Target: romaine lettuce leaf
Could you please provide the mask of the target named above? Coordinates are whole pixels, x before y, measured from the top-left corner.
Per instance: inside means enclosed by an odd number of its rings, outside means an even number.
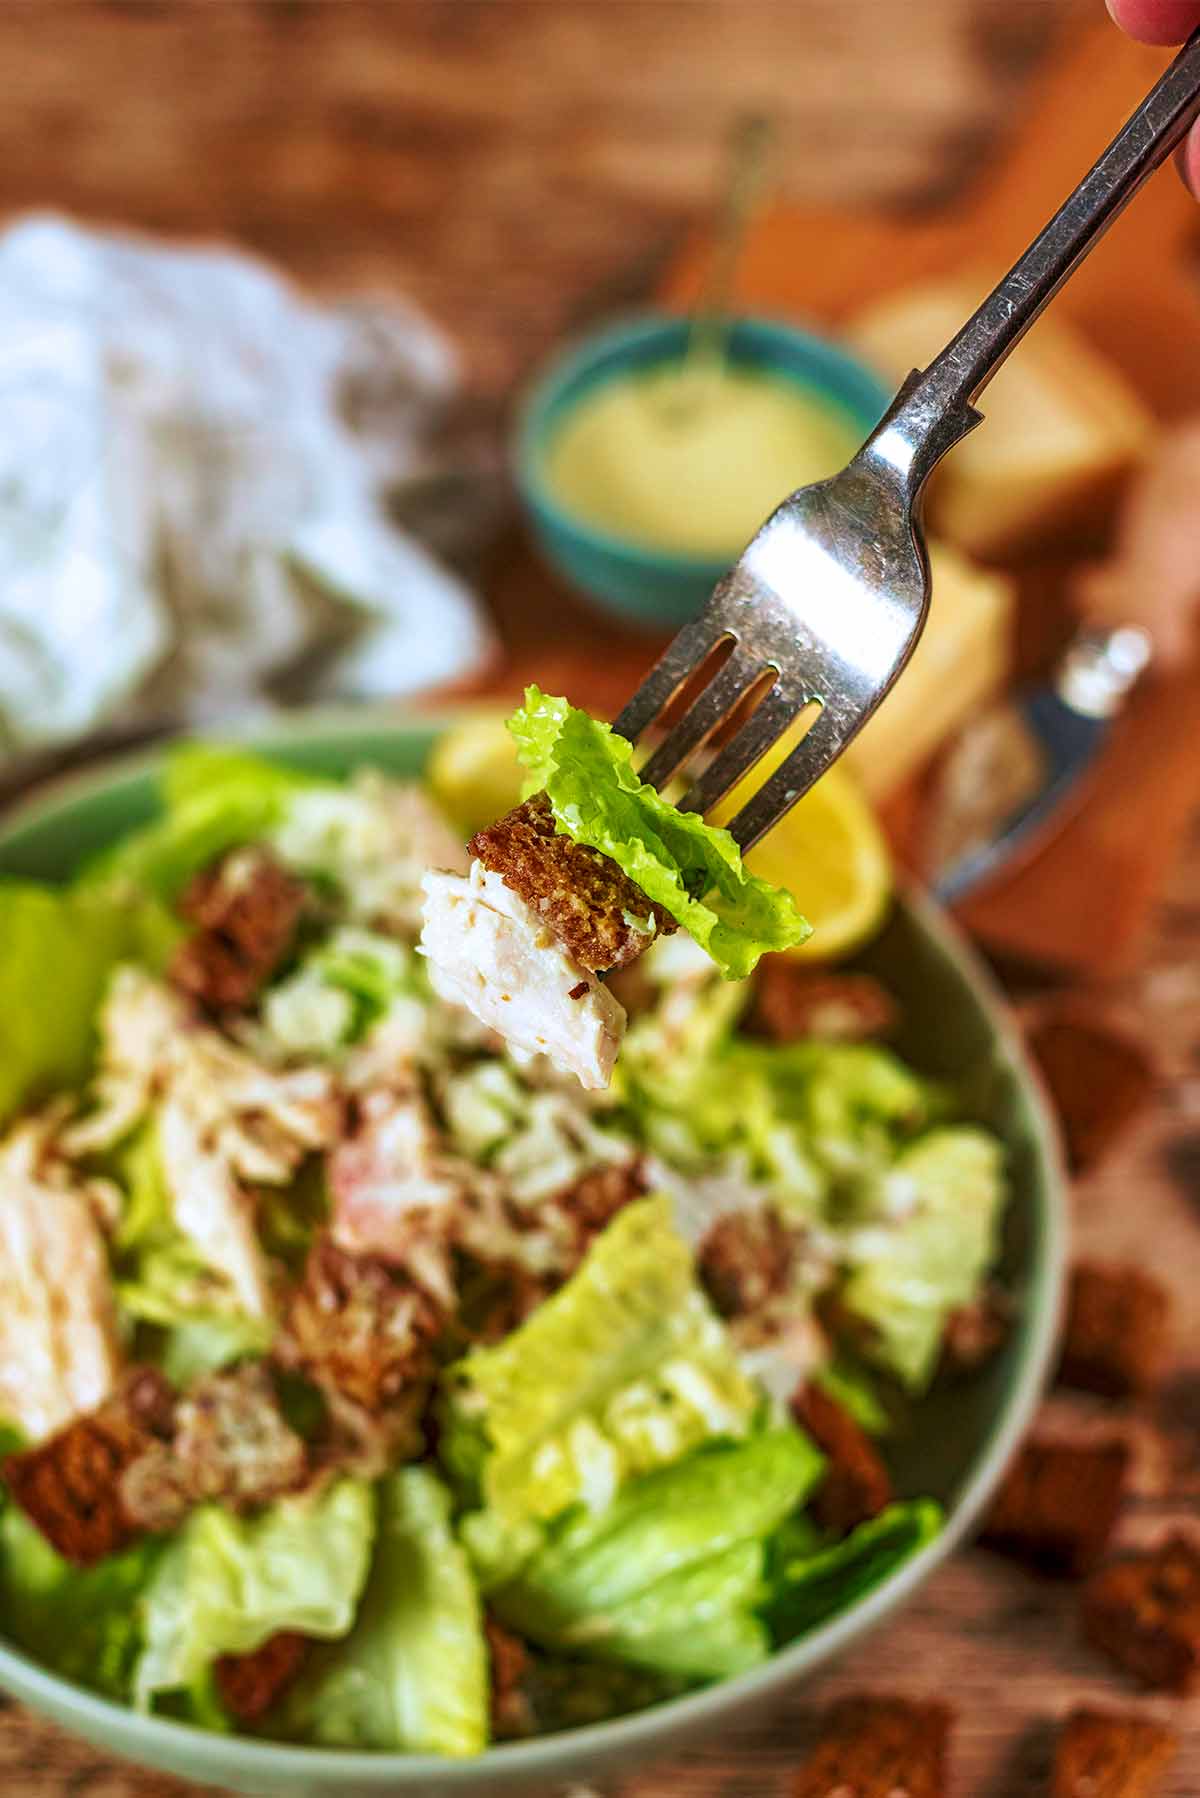
[[[500,1617],[534,1641],[559,1650],[626,1662],[694,1679],[735,1673],[763,1658],[769,1642],[755,1611],[764,1598],[764,1541],[808,1494],[821,1473],[823,1459],[807,1438],[791,1427],[760,1433],[744,1443],[702,1447],[682,1461],[629,1482],[601,1518],[578,1510],[551,1530],[543,1547],[512,1581],[493,1594],[491,1602]]]
[[[597,1513],[607,1508],[625,1478],[679,1458],[705,1439],[746,1435],[760,1405],[760,1393],[740,1369],[723,1326],[695,1282],[691,1253],[672,1225],[670,1199],[654,1196],[626,1206],[597,1240],[572,1279],[503,1342],[474,1351],[447,1370],[442,1450],[448,1466],[501,1519],[516,1526],[553,1518],[578,1502]]]
[[[79,1086],[88,1074],[95,1051],[95,1017],[112,971],[121,961],[140,960],[158,966],[174,937],[168,920],[154,902],[136,894],[117,895],[56,888],[31,882],[0,879],[0,1122],[8,1119],[21,1106],[59,1088]]]
[[[280,1731],[320,1745],[462,1756],[477,1753],[487,1744],[489,1710],[489,1673],[479,1597],[464,1552],[451,1531],[449,1494],[427,1467],[411,1466],[392,1474],[380,1486],[378,1527],[372,1567],[354,1627],[342,1641],[317,1652],[282,1708]]]
[[[746,978],[763,953],[803,943],[811,931],[791,894],[749,873],[731,833],[705,823],[699,815],[682,812],[637,777],[632,761],[632,745],[586,713],[531,686],[508,725],[528,774],[526,792],[546,791],[559,829],[612,857],[653,903],[676,919],[730,979]]]
[[[229,850],[268,836],[285,812],[289,798],[299,790],[327,784],[239,750],[197,743],[178,746],[166,760],[162,781],[163,815],[125,838],[90,864],[84,876],[87,886],[151,893],[170,902],[192,875]]]
[[[849,1607],[878,1585],[938,1534],[944,1521],[940,1507],[930,1499],[895,1504],[836,1543],[801,1552],[785,1524],[769,1560],[772,1595],[766,1610],[776,1642],[789,1641]]]
[[[0,1631],[20,1648],[61,1676],[117,1699],[127,1699],[142,1632],[138,1604],[162,1550],[159,1541],[143,1541],[84,1570],[64,1561],[20,1510],[7,1504],[0,1515]]]
[[[334,1056],[347,1045],[356,1042],[400,999],[407,997],[423,1005],[429,998],[423,967],[410,949],[396,939],[361,928],[339,928],[304,958],[293,972],[269,990],[263,1002],[263,1024],[268,1034],[289,1053]]]
[[[933,1130],[900,1152],[889,1178],[902,1206],[897,1216],[850,1233],[843,1244],[850,1271],[840,1292],[844,1309],[869,1327],[863,1346],[870,1359],[894,1373],[911,1391],[925,1388],[936,1366],[945,1323],[951,1312],[974,1297],[997,1252],[999,1222],[1006,1196],[1002,1145],[982,1130],[961,1125]]]
[[[215,1505],[199,1506],[165,1547],[144,1598],[144,1646],[135,1669],[134,1692],[137,1703],[146,1708],[172,1694],[191,1704],[199,1716],[212,1719],[211,1668],[220,1655],[250,1653],[278,1631],[289,1630],[321,1638],[341,1637],[350,1629],[367,1573],[374,1530],[374,1495],[368,1485],[344,1478],[316,1494],[281,1500],[254,1516],[241,1518]]]

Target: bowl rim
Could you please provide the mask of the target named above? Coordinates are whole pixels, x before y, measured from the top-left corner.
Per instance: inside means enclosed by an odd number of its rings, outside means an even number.
[[[144,1752],[162,1767],[188,1756],[188,1777],[217,1785],[262,1775],[280,1790],[284,1780],[355,1781],[357,1788],[419,1791],[429,1781],[442,1790],[477,1788],[481,1777],[569,1778],[574,1763],[632,1761],[641,1748],[651,1760],[696,1723],[706,1726],[754,1701],[765,1700],[870,1632],[954,1552],[975,1523],[1034,1414],[1051,1368],[1064,1298],[1067,1227],[1067,1178],[1061,1138],[1042,1080],[1026,1055],[1005,998],[985,964],[935,903],[914,887],[901,886],[902,903],[980,1000],[995,1037],[995,1061],[1015,1076],[1035,1122],[1035,1153],[1044,1170],[1044,1197],[1033,1218],[1034,1270],[1029,1292],[1027,1339],[984,1447],[958,1493],[953,1514],[936,1537],[861,1600],[749,1671],[624,1717],[522,1741],[496,1744],[469,1758],[280,1743],[207,1731],[183,1722],[139,1712],[57,1675],[0,1638],[0,1684],[21,1701],[135,1760]],[[264,722],[261,718],[201,731],[179,731],[157,744],[48,779],[0,813],[0,845],[49,820],[56,811],[153,773],[172,743],[194,737],[230,741],[269,752],[352,736],[410,737],[442,729],[478,708],[477,702],[461,706],[319,708]]]
[[[544,517],[556,530],[567,533],[597,552],[636,563],[662,576],[702,579],[713,585],[737,558],[663,549],[593,523],[558,500],[545,478],[540,459],[545,419],[562,389],[604,354],[676,334],[687,326],[687,314],[643,309],[619,314],[602,328],[577,332],[550,360],[519,399],[510,436],[509,459],[514,482],[531,511]],[[739,312],[730,320],[730,333],[746,327],[837,364],[877,391],[880,417],[893,396],[880,372],[840,340],[815,327],[773,313]],[[876,420],[860,427],[857,415],[837,397],[824,395],[865,436]],[[795,385],[809,385],[819,395],[823,391],[818,381],[796,380]],[[780,360],[779,369],[789,379],[786,363]]]

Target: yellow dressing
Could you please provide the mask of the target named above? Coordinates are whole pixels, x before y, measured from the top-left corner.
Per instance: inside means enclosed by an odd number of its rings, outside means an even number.
[[[728,364],[686,373],[678,362],[602,384],[582,398],[554,433],[545,451],[544,478],[558,503],[581,519],[612,534],[659,549],[700,556],[735,557],[774,508],[795,488],[837,472],[858,447],[861,436],[850,419],[813,390],[768,371]]]

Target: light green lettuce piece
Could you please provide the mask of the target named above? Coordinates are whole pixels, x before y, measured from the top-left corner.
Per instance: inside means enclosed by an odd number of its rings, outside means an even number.
[[[281,1500],[255,1515],[241,1518],[213,1504],[197,1508],[166,1546],[144,1598],[144,1647],[135,1668],[134,1695],[141,1708],[172,1697],[190,1704],[194,1714],[212,1720],[211,1669],[219,1656],[252,1652],[279,1630],[323,1638],[340,1637],[350,1630],[367,1573],[375,1524],[373,1492],[365,1483],[345,1478],[316,1494]]]
[[[526,792],[546,791],[558,826],[575,840],[611,856],[654,904],[676,919],[731,980],[747,977],[763,953],[787,948],[803,942],[811,932],[792,895],[749,873],[731,833],[707,824],[698,815],[681,812],[638,777],[632,763],[632,744],[563,699],[548,697],[533,685],[508,724],[527,774]]]
[[[113,1698],[127,1699],[142,1632],[138,1604],[162,1549],[156,1540],[139,1543],[84,1570],[61,1558],[22,1512],[8,1504],[0,1515],[0,1633],[52,1671]]]
[[[498,1346],[477,1349],[447,1370],[442,1449],[449,1467],[501,1521],[517,1525],[554,1518],[577,1502],[602,1512],[626,1478],[676,1459],[707,1438],[746,1435],[761,1403],[757,1387],[740,1369],[723,1326],[695,1282],[690,1249],[673,1227],[670,1200],[658,1195],[626,1206],[596,1241],[572,1279]]]
[[[152,901],[135,894],[118,895],[57,888],[32,882],[0,879],[0,1122],[8,1119],[23,1105],[59,1089],[81,1086],[90,1070],[96,1048],[96,1014],[114,967],[132,959],[159,966],[175,937],[168,919]]]
[[[845,1309],[870,1327],[865,1351],[913,1391],[923,1390],[935,1369],[947,1316],[973,1298],[998,1251],[998,1225],[1006,1198],[1002,1145],[982,1130],[963,1125],[933,1130],[902,1151],[893,1165],[890,1184],[901,1209],[897,1219],[865,1227],[846,1236],[845,1251],[850,1270],[840,1293]]]
[[[751,1179],[771,1186],[773,1199],[796,1217],[819,1215],[834,1188],[840,1205],[865,1181],[875,1182],[891,1166],[898,1147],[931,1116],[939,1099],[934,1089],[887,1050],[873,1046],[803,1042],[782,1048],[703,1030],[704,1054],[693,1056],[686,1032],[672,1061],[668,1021],[652,1014],[631,1028],[617,1070],[618,1089],[646,1142],[675,1167],[710,1172],[716,1159],[737,1154]]]
[[[797,1541],[786,1524],[770,1560],[772,1595],[767,1611],[776,1642],[789,1641],[849,1607],[879,1585],[939,1533],[943,1523],[942,1509],[930,1498],[894,1504],[838,1542],[794,1552]]]
[[[430,1468],[412,1465],[391,1475],[381,1485],[374,1557],[355,1625],[343,1641],[317,1652],[283,1707],[280,1731],[323,1746],[464,1756],[480,1752],[488,1742],[489,1670],[479,1597],[464,1551],[451,1532],[449,1494]]]
[[[700,1679],[736,1673],[764,1658],[769,1642],[756,1610],[764,1598],[764,1542],[803,1501],[821,1474],[823,1459],[806,1437],[789,1427],[758,1434],[743,1443],[706,1446],[679,1462],[629,1482],[601,1518],[578,1510],[552,1529],[546,1542],[515,1579],[492,1595],[491,1603],[501,1618],[536,1642],[561,1651],[632,1663],[655,1671]]]
[[[335,931],[304,958],[294,972],[268,990],[263,1003],[263,1023],[268,1034],[288,1052],[329,1057],[358,1039],[401,999],[406,997],[423,1007],[429,998],[423,970],[412,950],[394,938],[360,928],[345,927]]]
[[[297,792],[323,783],[242,751],[197,743],[178,746],[166,760],[162,781],[163,814],[125,839],[90,865],[84,878],[89,885],[152,893],[168,901],[174,898],[192,875],[229,850],[267,837],[284,815],[291,797]]]

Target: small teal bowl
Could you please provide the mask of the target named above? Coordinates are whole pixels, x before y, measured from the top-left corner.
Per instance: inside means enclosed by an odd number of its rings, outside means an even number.
[[[546,452],[556,432],[576,405],[600,384],[682,358],[690,329],[686,317],[653,316],[626,321],[589,338],[556,360],[532,389],[519,412],[515,440],[516,479],[540,545],[548,561],[571,584],[605,608],[649,628],[679,625],[695,614],[733,558],[692,556],[620,537],[564,507],[553,495],[546,477]],[[733,324],[727,354],[736,364],[766,370],[794,383],[845,416],[864,438],[878,421],[892,397],[872,371],[839,346],[803,328],[763,319],[745,318]]]

